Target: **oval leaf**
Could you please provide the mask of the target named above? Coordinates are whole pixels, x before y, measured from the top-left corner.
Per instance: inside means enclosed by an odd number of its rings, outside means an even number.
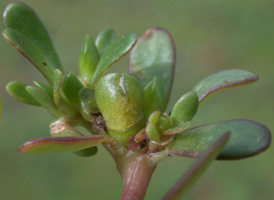
[[[56,68],[60,69],[62,72],[62,68],[58,57],[56,53],[51,40],[46,29],[39,18],[36,14],[33,9],[26,5],[22,3],[12,3],[7,6],[4,12],[3,19],[4,17],[4,27],[13,29],[19,32],[23,35],[28,38],[31,43],[36,46],[40,53],[43,57],[47,66],[52,70]],[[28,54],[24,55],[27,57],[31,56],[32,57],[35,55],[29,55]],[[22,43],[22,47],[26,44]],[[15,41],[11,41],[12,43]],[[34,53],[36,52],[31,52]]]
[[[95,43],[100,55],[102,56],[108,47],[110,47],[112,43],[116,40],[116,35],[113,29],[111,28],[107,28],[103,30],[102,30],[98,35],[96,39],[96,41]]]
[[[185,122],[190,121],[195,115],[198,109],[199,104],[199,100],[197,95],[196,92],[192,91],[190,91],[182,96],[177,102],[174,106],[171,113],[171,117],[173,121],[173,126],[175,127],[180,125]]]
[[[163,81],[166,94],[166,102],[168,101],[171,90],[174,75],[175,59],[175,46],[171,36],[165,29],[159,28],[154,28],[146,31],[143,36],[139,37],[138,41],[136,45],[132,50],[130,54],[130,64],[129,71],[137,76],[141,79],[144,86],[145,86],[152,80],[154,76],[160,77]]]
[[[28,104],[37,106],[41,106],[41,104],[31,95],[26,91],[26,85],[22,83],[15,81],[11,82],[6,86],[6,89],[10,96],[11,96],[15,99],[21,102]]]
[[[221,71],[210,76],[204,79],[197,84],[193,89],[193,90],[197,92],[199,99],[200,103],[201,102],[214,93],[225,89],[244,85],[251,83],[257,80],[258,80],[258,76],[255,74],[251,72],[245,70],[237,69],[233,69],[231,70],[227,70]]]
[[[201,156],[183,175],[174,185],[164,196],[161,200],[172,200],[181,199],[186,193],[197,181],[200,177],[207,169],[216,158],[220,152],[224,147],[228,141],[231,133],[229,132],[228,132],[224,134],[211,145]]]
[[[75,137],[59,137],[39,138],[28,141],[18,148],[18,151],[21,153],[41,154],[45,153],[58,152],[73,152],[77,151],[91,147],[93,147],[101,143],[106,140],[106,137],[99,135],[94,135],[96,136]]]
[[[106,51],[102,56],[98,64],[93,77],[92,84],[93,85],[95,85],[99,78],[103,76],[104,73],[114,64],[129,52],[133,47],[136,44],[137,38],[136,34],[132,33],[128,33],[123,36],[117,39]]]
[[[53,82],[53,76],[52,71],[47,65],[46,61],[42,55],[39,50],[31,41],[31,40],[21,33],[15,30],[10,28],[6,28],[3,32],[3,35],[8,42],[13,46],[24,56],[40,71],[50,84],[54,83]]]
[[[270,144],[271,140],[271,134],[269,129],[265,126],[259,123],[247,120],[236,120],[226,121],[210,124],[199,126],[185,131],[178,135],[174,141],[170,145],[168,150],[168,154],[181,156],[188,157],[192,157],[196,158],[212,144],[223,133],[229,131],[231,132],[231,136],[229,141],[218,157],[218,159],[224,160],[228,160],[239,159],[249,157],[259,153],[268,148]]]
[[[161,79],[157,77],[154,77],[152,81],[145,87],[144,92],[145,97],[144,98],[144,105],[145,115],[147,119],[149,118],[150,114],[157,110],[159,110],[163,112],[165,111],[166,104],[166,100],[165,91]]]
[[[53,95],[53,87],[50,85],[44,84],[39,82],[33,81],[34,85],[39,88],[45,91],[51,96]]]
[[[81,83],[75,75],[71,72],[69,72],[65,78],[64,78],[62,86],[62,90],[64,93],[67,99],[73,107],[77,108],[80,106],[79,93],[79,92],[83,87],[82,83]]]
[[[100,58],[99,54],[95,45],[93,38],[88,35],[85,37],[85,41],[83,45],[80,53],[79,62],[79,74],[86,82],[90,84],[92,82],[92,78],[94,74],[96,67]]]

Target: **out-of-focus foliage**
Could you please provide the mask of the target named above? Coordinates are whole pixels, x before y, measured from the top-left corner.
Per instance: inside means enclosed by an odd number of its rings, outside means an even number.
[[[256,84],[217,94],[212,100],[205,103],[198,112],[193,122],[193,126],[236,118],[240,116],[247,119],[260,122],[266,125],[273,131],[274,98],[273,87],[274,62],[273,57],[274,51],[273,4],[270,0],[254,1],[241,0],[237,1],[210,1],[206,0],[168,2],[163,0],[141,1],[109,1],[105,0],[94,2],[85,0],[80,2],[70,1],[52,1],[42,2],[31,0],[23,1],[35,9],[39,14],[50,34],[65,70],[73,69],[77,72],[79,54],[83,41],[83,35],[90,34],[94,39],[99,31],[107,27],[114,27],[117,32],[117,38],[127,31],[132,31],[140,35],[148,28],[157,26],[165,28],[170,31],[176,44],[177,54],[177,66],[173,91],[169,102],[169,106],[174,104],[181,96],[200,80],[218,71],[234,68],[240,68],[249,70],[259,75],[260,79]],[[101,148],[100,155],[87,159],[83,159],[74,155],[60,153],[40,156],[28,155],[19,155],[16,150],[21,143],[32,138],[45,136],[48,132],[48,123],[51,119],[46,112],[42,113],[41,109],[21,104],[9,97],[3,87],[11,80],[17,80],[32,86],[31,80],[36,80],[45,84],[43,77],[1,37],[0,42],[0,88],[3,99],[4,109],[0,131],[0,199],[26,199],[30,198],[42,199],[60,199],[71,200],[79,197],[97,199],[118,199],[121,187],[119,175],[114,168],[113,162],[108,154]],[[263,155],[246,160],[237,161],[230,163],[222,162],[213,164],[208,172],[192,190],[187,198],[195,200],[202,199],[210,200],[231,199],[253,200],[258,199],[272,199],[274,195],[273,189],[274,181],[273,169],[274,165],[273,156],[274,150],[271,146]],[[189,159],[174,158],[166,160],[158,167],[153,177],[146,199],[159,199],[167,189],[189,165]],[[121,72],[127,71],[127,62],[125,58],[119,65],[113,66]],[[10,1],[2,0],[0,4],[1,14]],[[103,188],[113,188],[106,193]],[[41,77],[40,81],[35,77]]]

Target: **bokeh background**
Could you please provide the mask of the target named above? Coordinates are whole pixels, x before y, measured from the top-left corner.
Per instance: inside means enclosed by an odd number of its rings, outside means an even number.
[[[260,80],[254,84],[221,92],[215,95],[200,108],[192,124],[197,125],[232,119],[243,118],[260,122],[268,126],[273,133],[274,101],[274,1],[268,0],[239,0],[235,1],[213,0],[186,0],[182,1],[150,0],[115,0],[83,0],[79,1],[65,0],[49,0],[45,1],[21,0],[35,9],[47,28],[50,34],[63,65],[66,71],[72,70],[77,73],[78,56],[85,34],[89,34],[95,38],[100,30],[107,27],[114,27],[118,36],[131,32],[141,35],[149,28],[158,26],[166,28],[173,36],[177,50],[177,65],[174,88],[170,102],[169,109],[181,95],[191,89],[199,80],[217,71],[234,68],[240,68],[249,70],[259,75]],[[103,148],[99,148],[99,152],[96,156],[88,158],[81,158],[69,153],[57,153],[45,155],[21,155],[16,151],[17,147],[26,141],[38,137],[46,137],[49,133],[48,125],[53,120],[46,111],[40,108],[22,104],[9,97],[4,87],[9,81],[16,80],[32,85],[33,80],[45,82],[43,78],[31,64],[17,52],[1,36],[0,41],[0,91],[3,97],[4,105],[4,111],[0,131],[0,199],[6,200],[21,199],[58,200],[93,199],[118,199],[121,191],[122,184],[113,160]],[[225,200],[236,199],[243,200],[274,199],[274,193],[274,149],[273,145],[265,152],[256,157],[232,162],[216,161],[209,169],[194,188],[188,194],[186,199],[197,200]],[[159,164],[148,189],[146,200],[159,199],[189,166],[193,163],[193,159],[172,157]],[[128,56],[113,67],[120,72],[127,72]],[[10,1],[0,0],[0,7],[1,14]]]

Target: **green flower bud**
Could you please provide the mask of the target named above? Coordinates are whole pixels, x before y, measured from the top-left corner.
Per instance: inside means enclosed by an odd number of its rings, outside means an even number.
[[[126,146],[128,141],[129,137],[135,135],[145,126],[144,109],[144,93],[142,85],[134,76],[127,74],[122,74],[112,73],[105,76],[96,84],[95,93],[95,99],[98,107],[106,122],[107,128],[111,136],[117,141],[121,143]]]

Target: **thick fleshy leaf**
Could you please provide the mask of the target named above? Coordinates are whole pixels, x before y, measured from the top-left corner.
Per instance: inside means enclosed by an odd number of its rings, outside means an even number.
[[[92,113],[98,113],[100,112],[96,103],[95,98],[94,89],[84,88],[79,91],[79,97],[81,105],[81,107],[84,113],[88,115]]]
[[[85,37],[85,41],[83,45],[80,53],[79,62],[79,74],[87,83],[91,84],[94,73],[97,65],[100,58],[99,54],[94,42],[93,38],[88,35]]]
[[[32,43],[30,39],[23,34],[15,30],[10,28],[6,28],[3,32],[3,35],[8,42],[13,46],[24,56],[39,70],[48,81],[51,85],[53,82],[53,77],[52,70],[48,67],[45,59],[40,52],[38,48]]]
[[[21,153],[42,154],[44,153],[59,152],[73,152],[77,151],[91,147],[93,147],[101,143],[106,140],[106,137],[99,135],[94,135],[96,136],[75,137],[57,137],[43,138],[39,138],[32,140],[28,141],[18,148],[18,151]]]
[[[47,92],[39,88],[34,87],[30,86],[26,86],[28,87],[25,87],[27,92],[34,98],[45,108],[49,111],[49,113],[55,117],[59,117],[63,114],[61,112],[56,109],[53,99]]]
[[[15,30],[23,35],[28,39],[30,43],[36,47],[40,54],[45,60],[45,65],[51,69],[59,68],[62,72],[62,68],[58,57],[53,46],[52,42],[46,29],[39,18],[36,14],[33,9],[26,5],[22,3],[12,3],[7,6],[4,12],[3,18],[4,20],[4,27],[9,28]],[[36,52],[26,52],[25,56],[32,60],[31,57],[36,56],[31,54]],[[21,41],[20,45],[23,49],[25,45],[29,45],[23,41]],[[19,38],[16,38],[16,40],[10,40],[10,42],[16,44]],[[39,63],[33,61],[36,65]],[[39,67],[40,63],[38,66]]]
[[[258,76],[255,74],[249,71],[238,69],[234,69],[230,70],[227,70],[221,71],[210,76],[204,79],[197,84],[193,89],[193,90],[197,92],[199,99],[200,103],[204,100],[209,96],[215,93],[224,89],[240,86],[248,84],[258,80]]]
[[[79,92],[83,87],[82,83],[81,83],[75,75],[71,72],[70,71],[64,79],[63,78],[62,89],[67,99],[70,103],[70,104],[76,108],[80,107]]]
[[[136,43],[137,39],[137,38],[136,34],[132,33],[128,33],[123,36],[119,38],[114,42],[112,44],[105,52],[102,56],[98,64],[93,77],[92,83],[94,86],[99,79],[99,78],[103,76],[109,68],[124,56],[133,48]]]
[[[163,112],[165,111],[166,103],[166,97],[164,88],[161,79],[157,77],[154,77],[152,81],[145,87],[144,92],[145,97],[144,100],[145,100],[144,105],[145,115],[147,119],[148,119],[151,113],[157,110],[159,110]]]
[[[152,80],[154,76],[158,76],[163,80],[166,96],[167,102],[169,98],[170,93],[174,75],[175,59],[175,46],[171,36],[165,29],[159,28],[154,28],[147,30],[143,36],[139,37],[138,41],[136,45],[132,50],[130,54],[130,64],[129,71],[137,76],[141,79],[144,86],[145,86]]]
[[[95,43],[100,55],[102,56],[108,47],[110,47],[112,43],[116,40],[116,35],[113,29],[111,28],[107,28],[103,30],[102,30],[98,35],[96,39],[96,41]]]
[[[64,119],[60,119],[50,125],[50,133],[52,137],[83,137],[84,135],[80,132],[73,128],[73,127],[66,123]],[[89,148],[73,152],[74,153],[79,156],[86,157],[91,156],[96,154],[98,150],[97,147],[89,147]]]
[[[21,102],[28,104],[37,106],[41,106],[41,104],[31,95],[26,91],[26,85],[20,82],[14,81],[12,82],[10,82],[6,87],[6,89],[10,96],[11,96],[15,99]]]
[[[229,131],[231,132],[231,136],[229,141],[218,157],[218,159],[224,160],[228,160],[239,159],[249,157],[259,153],[268,148],[271,142],[271,134],[269,129],[265,126],[259,123],[252,121],[240,119],[238,120],[233,120],[214,123],[200,126],[189,129],[179,134],[176,138],[169,146],[167,151],[169,155],[174,155],[186,157],[199,157],[201,153],[207,149],[222,133]]]
[[[33,81],[34,85],[39,88],[46,91],[51,97],[53,94],[53,87],[50,85],[44,84],[39,82]]]
[[[211,145],[201,156],[183,175],[174,185],[164,196],[161,200],[173,200],[182,199],[182,198],[186,193],[197,181],[201,176],[207,169],[216,158],[220,152],[224,147],[229,140],[230,134],[232,133],[228,132],[224,134]]]
[[[60,105],[59,104],[61,100],[61,89],[63,80],[63,76],[61,71],[59,69],[55,69],[54,72],[53,89],[53,98],[56,105]]]
[[[171,117],[173,121],[173,125],[174,127],[178,126],[183,123],[191,120],[195,115],[198,109],[199,104],[199,100],[197,95],[196,92],[192,91],[190,91],[182,96],[177,102],[174,106],[171,113]]]

